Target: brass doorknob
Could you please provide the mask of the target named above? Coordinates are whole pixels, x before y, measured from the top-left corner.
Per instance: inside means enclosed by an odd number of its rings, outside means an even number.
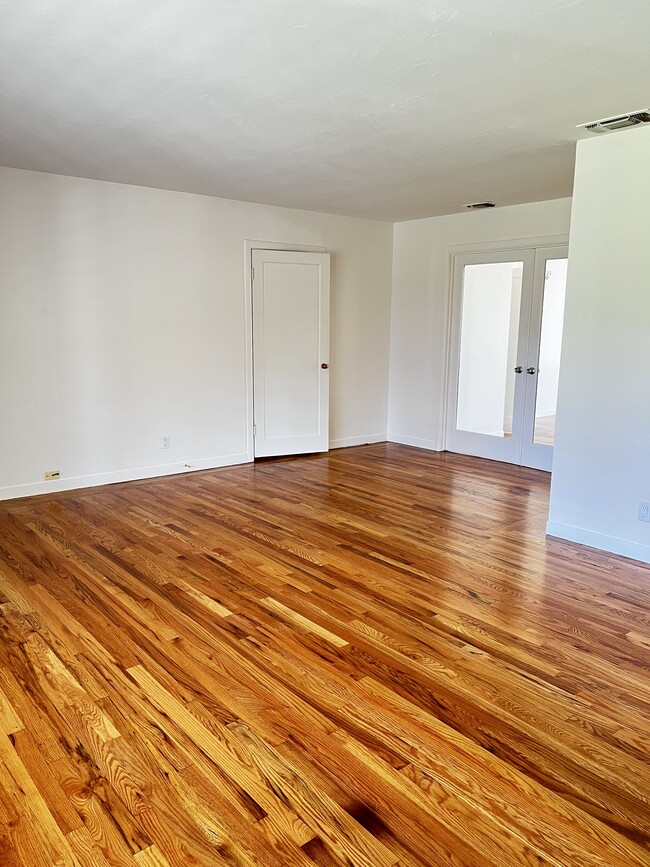
[[[329,364],[324,362],[321,364],[321,368],[323,369],[327,369],[329,368]]]

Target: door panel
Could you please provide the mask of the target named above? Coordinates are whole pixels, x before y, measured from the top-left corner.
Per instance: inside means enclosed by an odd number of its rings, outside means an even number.
[[[521,464],[550,471],[552,466],[552,454],[555,432],[555,422],[567,276],[568,252],[566,247],[538,249],[536,256],[534,287],[530,326],[527,370],[535,369],[535,373],[526,375],[527,389],[524,415],[526,421],[522,446]]]
[[[525,351],[521,346],[526,337],[534,252],[525,250],[508,253],[457,256],[454,269],[453,342],[450,369],[450,389],[448,411],[447,448],[452,451],[512,462],[518,460],[516,436],[521,427],[520,417],[523,406],[519,378],[515,372]]]
[[[329,387],[328,366],[329,336],[329,254],[282,251],[254,250],[252,255],[253,275],[253,328],[255,457],[325,451],[329,448]]]

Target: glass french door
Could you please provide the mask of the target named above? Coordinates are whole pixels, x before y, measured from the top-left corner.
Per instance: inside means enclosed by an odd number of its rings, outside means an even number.
[[[446,446],[448,450],[547,470],[551,470],[567,269],[567,247],[548,247],[496,253],[460,255],[455,258],[449,398]]]

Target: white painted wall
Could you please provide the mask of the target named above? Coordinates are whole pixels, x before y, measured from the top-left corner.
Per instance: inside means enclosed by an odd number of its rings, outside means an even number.
[[[391,224],[244,203],[182,193],[8,169],[0,171],[0,498],[180,471],[249,460],[246,293],[244,248],[246,239],[324,247],[332,253],[331,379],[331,442],[335,446],[385,438],[386,426],[392,232]],[[62,482],[43,483],[45,470],[61,470]],[[171,434],[172,449],[160,450],[160,435]]]
[[[650,128],[640,128],[582,141],[578,147],[570,247],[562,364],[560,376],[549,533],[650,562],[650,524],[637,521],[638,501],[650,501],[650,292],[648,283],[650,271]]]
[[[389,415],[388,424],[388,439],[436,450],[443,448],[443,435],[450,286],[450,262],[452,252],[469,252],[530,246],[542,239],[564,244],[568,235],[571,203],[570,198],[399,223],[394,226]]]

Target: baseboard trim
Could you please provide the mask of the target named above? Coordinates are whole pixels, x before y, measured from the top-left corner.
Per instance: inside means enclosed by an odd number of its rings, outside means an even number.
[[[332,449],[385,442],[387,438],[385,433],[344,438],[330,440],[329,447]]]
[[[9,500],[44,494],[49,494],[128,481],[133,481],[167,476],[252,462],[252,456],[247,453],[236,454],[189,461],[181,463],[166,464],[147,467],[141,467],[83,476],[64,478],[49,482],[38,482],[0,488],[0,500]]]
[[[546,528],[546,535],[574,542],[650,564],[650,545],[638,543],[554,521],[548,521]]]
[[[424,439],[416,437],[406,436],[398,434],[389,433],[386,439],[390,442],[412,446],[438,452],[443,450],[432,440]]]

